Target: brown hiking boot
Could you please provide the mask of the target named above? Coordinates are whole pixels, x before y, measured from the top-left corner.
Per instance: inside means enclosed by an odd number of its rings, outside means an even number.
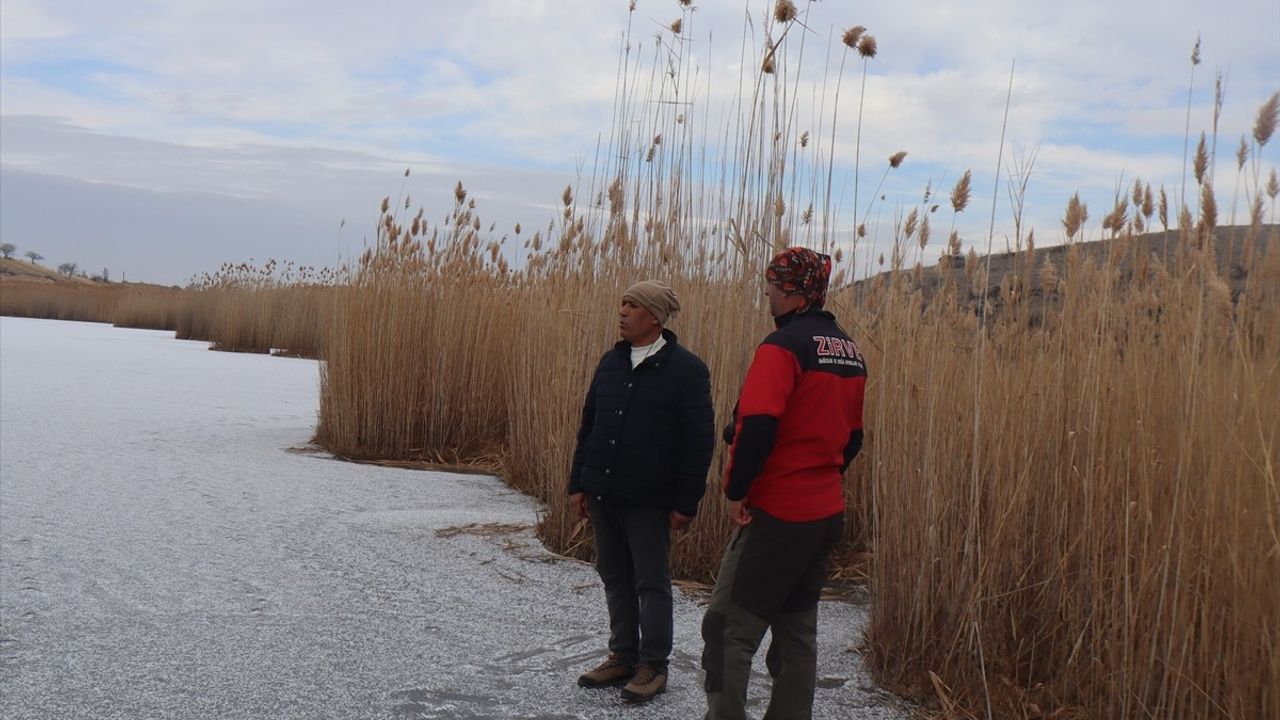
[[[618,654],[611,653],[606,660],[596,667],[581,675],[578,680],[578,686],[586,688],[615,687],[625,683],[633,674],[632,666],[624,662]]]
[[[652,666],[642,663],[636,667],[635,672],[631,679],[621,691],[621,696],[624,701],[635,703],[647,702],[666,690],[668,674],[664,671],[657,671]]]

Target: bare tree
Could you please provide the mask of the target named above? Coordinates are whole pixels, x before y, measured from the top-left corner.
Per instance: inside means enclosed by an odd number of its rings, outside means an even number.
[[[25,254],[26,257],[29,258],[32,264],[38,264],[39,261],[44,259],[44,256],[33,250],[28,250]]]
[[[9,259],[18,247],[13,243],[9,242],[0,243],[0,254],[3,254],[3,259]]]
[[[57,267],[57,271],[62,274],[72,277],[77,273],[78,269],[77,263],[66,262],[61,264]]]

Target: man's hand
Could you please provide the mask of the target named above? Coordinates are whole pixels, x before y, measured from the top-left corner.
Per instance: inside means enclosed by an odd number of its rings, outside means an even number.
[[[744,499],[742,500],[726,500],[725,510],[727,516],[731,521],[740,526],[744,526],[750,523],[753,518],[748,510]]]
[[[677,511],[672,510],[670,514],[670,525],[672,530],[678,531],[682,531],[686,529],[692,520],[692,517],[684,515]]]
[[[569,495],[571,508],[576,511],[578,519],[590,521],[588,509],[588,500],[585,492],[577,492]]]

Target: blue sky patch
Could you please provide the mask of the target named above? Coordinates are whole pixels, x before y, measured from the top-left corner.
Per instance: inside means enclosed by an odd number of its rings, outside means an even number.
[[[20,79],[32,81],[46,87],[97,100],[116,101],[124,99],[119,89],[111,80],[119,78],[128,78],[143,81],[153,76],[139,68],[104,60],[71,57],[67,58],[20,62],[9,62],[5,64],[3,72],[7,80]]]

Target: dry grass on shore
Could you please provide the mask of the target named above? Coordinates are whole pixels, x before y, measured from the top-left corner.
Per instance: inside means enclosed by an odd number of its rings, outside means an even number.
[[[0,275],[0,315],[107,323],[123,327],[174,331],[177,338],[211,342],[212,349],[239,352],[277,352],[318,359],[327,339],[333,313],[337,274],[333,271],[288,266],[278,271],[275,261],[268,261],[261,269],[244,264],[229,265],[182,288],[138,283],[104,283],[44,274],[37,281]]]

